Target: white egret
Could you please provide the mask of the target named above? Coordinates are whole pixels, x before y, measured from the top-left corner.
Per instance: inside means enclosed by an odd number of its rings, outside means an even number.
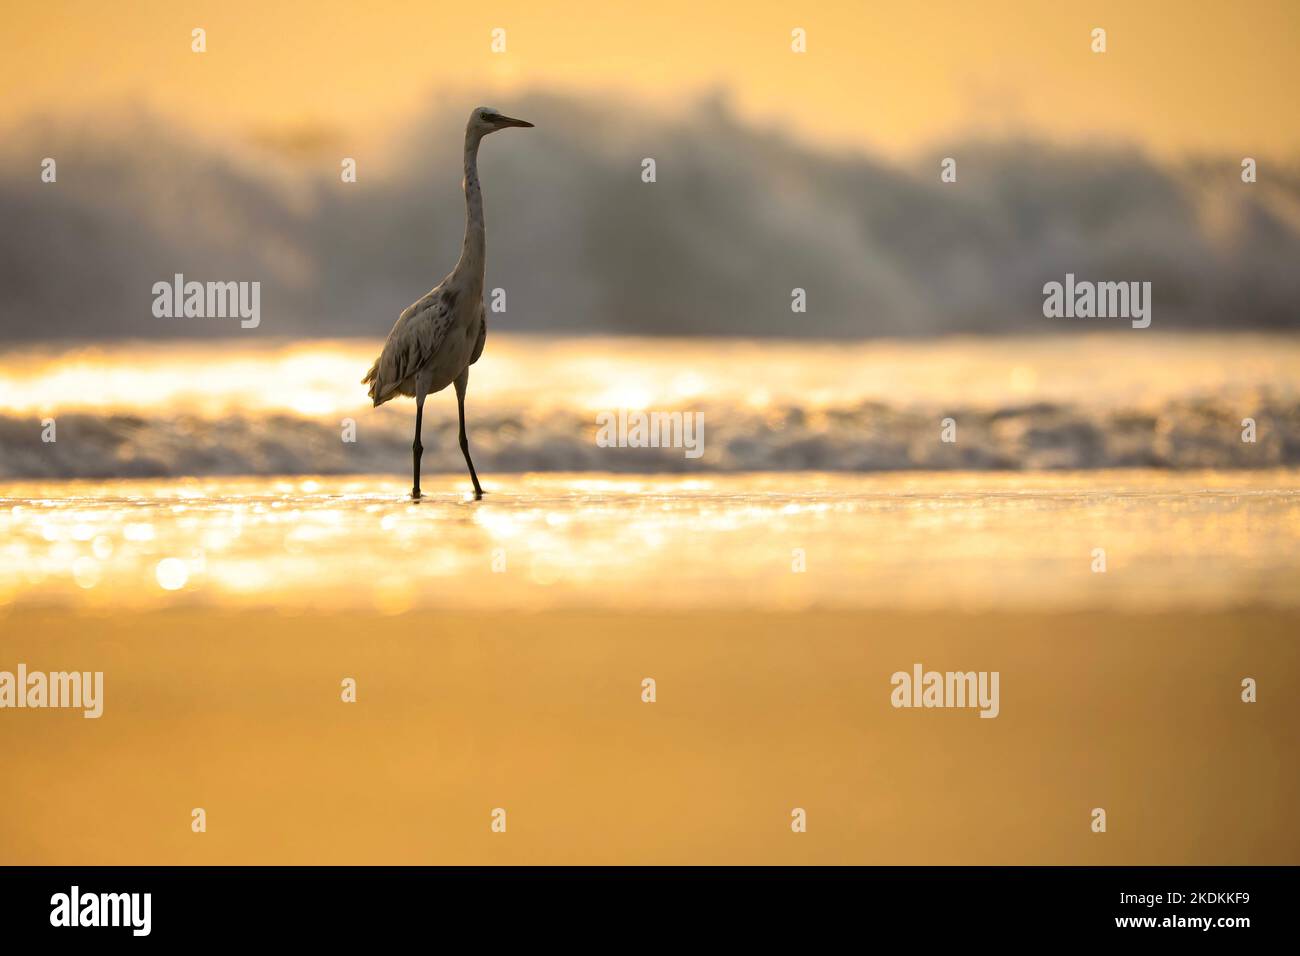
[[[476,499],[481,499],[483,493],[471,459],[465,425],[464,403],[469,367],[479,359],[485,345],[486,325],[483,298],[485,271],[485,228],[481,189],[477,171],[477,156],[482,137],[499,130],[514,127],[533,127],[532,123],[502,115],[495,109],[481,106],[472,112],[466,127],[464,147],[464,189],[466,198],[467,218],[462,254],[452,271],[434,288],[402,312],[390,332],[379,357],[363,380],[376,407],[400,394],[416,398],[412,499],[420,499],[421,429],[425,397],[455,383],[459,416],[459,442],[472,480]]]

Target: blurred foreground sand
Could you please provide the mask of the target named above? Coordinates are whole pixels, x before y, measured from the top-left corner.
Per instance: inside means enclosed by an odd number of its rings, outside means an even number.
[[[1290,610],[1195,614],[878,612],[413,612],[395,616],[177,609],[81,617],[56,609],[15,609],[2,619],[4,666],[105,671],[105,716],[95,721],[69,711],[10,711],[0,715],[6,771],[0,777],[0,861],[7,864],[216,863],[951,863],[1300,864],[1300,772],[1293,747],[1300,720],[1300,615]],[[988,721],[971,710],[895,710],[889,706],[889,675],[917,661],[939,669],[991,668],[1001,671],[1001,716]],[[1089,812],[1099,805],[1109,813],[1107,834],[1089,832]],[[1259,703],[1239,702],[1241,677],[1259,680]],[[208,833],[190,832],[191,808],[207,809]],[[340,702],[340,680],[357,679],[359,702]],[[507,833],[488,830],[494,807],[508,809]],[[790,832],[793,807],[808,811],[808,833]],[[658,680],[658,702],[640,702],[643,677]]]

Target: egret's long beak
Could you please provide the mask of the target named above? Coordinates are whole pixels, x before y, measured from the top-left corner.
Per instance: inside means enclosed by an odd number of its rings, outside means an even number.
[[[519,119],[503,116],[496,120],[496,125],[501,128],[515,127],[528,128],[534,127],[533,123]]]

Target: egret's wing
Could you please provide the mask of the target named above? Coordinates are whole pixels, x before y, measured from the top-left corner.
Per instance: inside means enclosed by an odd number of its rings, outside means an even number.
[[[473,349],[469,364],[473,364],[477,362],[483,352],[486,336],[486,317],[484,308],[480,305],[480,317],[479,330],[476,342]]]
[[[402,312],[389,334],[379,357],[361,382],[370,384],[369,394],[376,407],[395,396],[404,382],[423,367],[437,352],[451,324],[454,293],[437,287]]]

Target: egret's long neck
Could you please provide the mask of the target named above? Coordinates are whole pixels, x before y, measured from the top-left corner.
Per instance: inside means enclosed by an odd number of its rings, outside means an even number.
[[[485,257],[485,227],[481,188],[477,168],[477,157],[481,137],[467,132],[464,154],[464,180],[463,185],[466,197],[467,219],[463,248],[456,270],[464,278],[481,289],[484,275]]]

